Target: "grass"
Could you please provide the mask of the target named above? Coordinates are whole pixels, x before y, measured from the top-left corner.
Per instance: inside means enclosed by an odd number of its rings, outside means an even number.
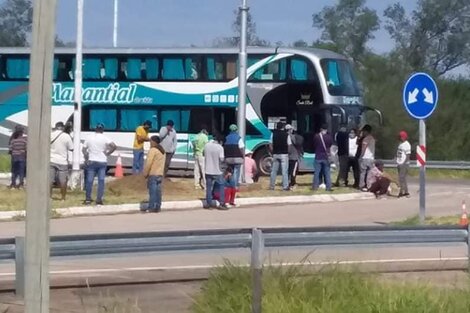
[[[424,224],[427,225],[455,225],[459,224],[459,222],[460,216],[456,215],[452,216],[448,216],[432,217],[426,217],[425,220]],[[417,215],[405,219],[405,220],[390,223],[392,224],[390,225],[406,226],[410,226],[419,225],[419,216]]]
[[[148,199],[148,195],[145,178],[138,176],[127,176],[121,179],[106,183],[105,198],[105,204],[139,203]],[[261,178],[259,183],[242,187],[238,196],[243,198],[250,197],[282,196],[291,195],[311,195],[314,193],[310,190],[312,175],[305,175],[298,178],[299,187],[295,191],[287,193],[281,190],[279,185],[275,191],[268,191],[268,187],[269,183],[266,177]],[[163,201],[188,200],[194,200],[206,198],[204,190],[194,190],[193,178],[171,178],[170,181],[166,180],[163,185]],[[24,210],[26,203],[26,194],[25,190],[8,189],[6,186],[0,186],[0,211]],[[85,197],[83,191],[69,191],[65,202],[57,201],[60,197],[59,190],[54,188],[52,198],[52,209],[81,206]],[[336,194],[354,192],[354,189],[344,188],[337,188],[332,192]],[[328,192],[319,190],[314,194],[324,194]],[[280,176],[277,181],[280,183]],[[95,190],[92,194],[96,195]]]
[[[6,154],[0,154],[0,173],[5,173],[10,172],[11,167],[10,164],[10,156]]]
[[[263,312],[276,313],[402,313],[461,313],[470,311],[470,289],[444,288],[432,287],[422,283],[407,283],[380,279],[375,275],[350,272],[343,272],[335,270],[326,270],[311,276],[304,276],[299,274],[296,269],[267,267],[264,271],[263,282],[264,289],[263,302]],[[251,313],[251,281],[250,270],[228,264],[213,272],[208,281],[204,284],[200,294],[195,299],[192,309],[192,313]]]

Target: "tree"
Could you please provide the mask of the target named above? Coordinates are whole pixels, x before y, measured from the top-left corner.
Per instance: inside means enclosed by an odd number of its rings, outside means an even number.
[[[340,0],[336,6],[330,6],[324,7],[322,11],[313,15],[313,27],[322,30],[321,40],[315,44],[319,45],[328,44],[336,47],[335,50],[345,54],[352,58],[355,62],[360,62],[367,51],[366,45],[369,40],[374,38],[373,33],[379,29],[379,19],[376,11],[365,7],[366,0]]]
[[[296,48],[304,48],[308,47],[308,43],[306,41],[302,40],[295,40],[297,41],[293,42],[292,46]]]
[[[31,0],[7,0],[0,6],[0,46],[10,46],[14,47],[21,46],[28,46],[28,37],[31,32],[32,26],[32,5]]]
[[[390,6],[384,11],[386,22],[385,28],[389,33],[396,44],[394,53],[412,70],[426,70],[433,71],[438,75],[442,75],[453,69],[470,62],[470,2],[466,0],[419,0],[417,9],[412,12],[411,16],[407,16],[405,10],[401,4],[397,3]]]
[[[234,47],[239,46],[240,42],[241,26],[241,10],[234,10],[235,19],[232,25],[232,29],[235,35],[231,37],[227,37],[217,38],[214,42],[214,46],[219,47]],[[256,24],[253,20],[251,13],[248,10],[247,15],[247,45],[252,46],[269,46],[269,42],[258,37],[256,31]]]

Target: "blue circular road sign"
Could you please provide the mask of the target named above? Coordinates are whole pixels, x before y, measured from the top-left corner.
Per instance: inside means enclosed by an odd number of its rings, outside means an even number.
[[[407,81],[403,89],[403,103],[406,110],[413,118],[420,119],[426,119],[433,113],[436,108],[438,100],[438,88],[431,76],[425,73],[414,73]]]

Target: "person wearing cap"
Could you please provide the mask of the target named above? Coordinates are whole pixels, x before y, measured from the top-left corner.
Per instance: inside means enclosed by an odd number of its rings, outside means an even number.
[[[398,171],[400,191],[399,193],[399,197],[409,197],[410,195],[408,191],[407,177],[408,173],[411,151],[411,146],[408,140],[408,134],[404,131],[400,131],[399,136],[400,144],[398,145],[397,152],[396,160]]]
[[[237,125],[233,124],[229,126],[230,133],[225,139],[224,148],[225,160],[226,164],[232,166],[233,170],[233,174],[237,189],[239,187],[241,166],[244,162],[244,150],[245,146],[242,139],[238,133],[238,129]]]
[[[177,148],[177,133],[174,127],[174,120],[168,120],[166,126],[161,127],[159,134],[161,142],[160,144],[165,151],[165,155],[166,155],[165,159],[164,176],[166,176],[171,163],[171,160]]]
[[[96,126],[95,133],[90,135],[85,141],[83,148],[83,153],[87,162],[86,173],[87,178],[85,187],[86,191],[86,198],[84,202],[85,205],[89,205],[93,202],[91,201],[93,183],[95,176],[98,176],[98,184],[96,201],[96,205],[103,205],[103,200],[105,184],[105,178],[108,156],[112,154],[116,149],[116,144],[103,134],[104,130],[104,124],[100,123]]]
[[[192,143],[193,147],[194,155],[194,183],[195,189],[205,189],[206,184],[205,175],[205,166],[204,153],[203,155],[205,145],[208,143],[208,133],[204,125],[201,130],[195,137]]]
[[[147,181],[147,185],[149,193],[149,197],[148,208],[141,210],[144,211],[154,212],[156,213],[161,211],[162,194],[162,190],[161,186],[163,178],[165,159],[165,153],[164,149],[160,146],[160,140],[159,136],[151,136],[150,141],[151,147],[148,153],[144,169],[143,170],[143,174]]]
[[[304,141],[302,136],[295,133],[293,128],[290,124],[286,124],[285,128],[290,138],[292,144],[288,146],[289,166],[288,165],[289,185],[290,188],[296,188],[296,177],[298,173],[299,163],[303,155],[303,143]]]
[[[276,130],[273,131],[271,140],[270,149],[273,155],[273,162],[270,177],[270,182],[269,189],[274,191],[275,187],[276,178],[280,167],[281,167],[282,179],[282,189],[285,191],[290,191],[289,185],[288,172],[289,157],[288,156],[289,147],[292,143],[289,134],[285,130],[285,125],[283,122],[279,122],[276,126]]]
[[[318,134],[316,134],[313,140],[315,154],[314,169],[314,177],[312,189],[315,191],[319,189],[321,178],[325,183],[327,191],[332,191],[331,174],[330,169],[331,167],[329,157],[330,159],[330,150],[333,143],[333,140],[330,134],[328,134],[327,128],[326,124],[322,125]]]
[[[53,131],[51,134],[50,153],[50,164],[51,186],[51,197],[52,195],[52,188],[55,184],[59,186],[61,194],[61,200],[65,202],[67,189],[67,183],[70,160],[69,159],[69,152],[73,150],[73,142],[71,136],[65,130],[65,126],[63,122],[57,122]]]
[[[137,174],[142,173],[144,165],[144,143],[149,141],[149,130],[151,129],[152,125],[151,121],[147,120],[140,126],[135,129],[135,135],[133,147],[133,166],[132,168],[133,174]]]

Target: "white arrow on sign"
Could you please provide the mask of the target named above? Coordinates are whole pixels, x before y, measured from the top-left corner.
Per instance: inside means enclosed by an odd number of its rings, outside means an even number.
[[[433,98],[433,92],[428,90],[426,89],[428,88],[424,88],[422,91],[424,95],[425,96],[424,101],[430,104],[433,104],[434,103]]]
[[[417,102],[417,96],[419,92],[420,91],[416,88],[411,92],[409,92],[408,97],[408,104],[411,104]]]

